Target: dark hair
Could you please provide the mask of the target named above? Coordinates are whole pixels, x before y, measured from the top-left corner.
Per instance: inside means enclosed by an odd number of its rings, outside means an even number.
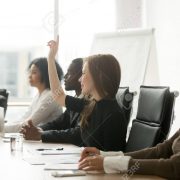
[[[34,59],[32,62],[31,61],[28,67],[28,71],[30,69],[33,64],[39,69],[41,76],[41,82],[45,83],[45,87],[49,89],[50,89],[49,77],[48,72],[48,67],[47,58],[45,57],[42,57]],[[63,78],[63,71],[59,64],[55,61],[55,63],[57,71],[57,72],[60,82]]]
[[[96,89],[99,95],[104,99],[114,99],[118,90],[120,84],[121,76],[121,71],[119,63],[116,58],[112,55],[108,54],[98,54],[100,55],[95,55],[87,57],[85,60],[88,64],[89,71],[91,75]],[[91,99],[88,104],[84,109],[82,113],[81,120],[81,126],[83,126],[87,125],[88,119],[90,116],[94,107],[96,102],[94,102],[96,101]]]
[[[83,62],[83,58],[77,58],[73,60],[72,60],[71,64],[73,64],[78,71],[78,72],[75,73],[80,76],[82,75]]]
[[[121,71],[119,63],[116,58],[112,55],[108,54],[101,54],[97,55],[89,56],[86,60],[88,64],[88,67],[97,91],[98,93],[102,98],[109,99],[115,98],[117,92],[120,84],[121,75]]]

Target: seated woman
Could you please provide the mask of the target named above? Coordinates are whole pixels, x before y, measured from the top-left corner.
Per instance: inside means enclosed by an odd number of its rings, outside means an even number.
[[[89,98],[81,99],[69,96],[65,94],[58,80],[57,73],[55,65],[55,58],[58,48],[58,41],[50,41],[48,45],[50,49],[48,60],[49,75],[51,90],[56,101],[62,106],[66,106],[67,109],[77,112],[81,113],[81,118],[80,122],[81,130],[81,135],[83,142],[82,146],[94,146],[100,149],[105,151],[112,150],[124,150],[126,139],[127,123],[123,112],[119,106],[115,98],[120,82],[120,66],[118,62],[113,55],[97,55],[91,56],[86,58],[83,66],[82,75],[80,79],[82,91],[82,93]]]
[[[32,120],[32,122],[35,126],[44,124],[45,123],[51,121],[55,119],[61,114],[62,114],[62,109],[53,99],[51,94],[49,81],[48,72],[47,58],[38,58],[33,60],[30,64],[28,68],[29,72],[29,82],[31,86],[37,88],[38,92],[38,93],[34,98],[30,106],[27,111],[20,120],[14,121],[15,122],[6,123],[4,129],[5,132],[19,132],[19,131],[24,123],[25,124],[27,121]],[[58,77],[58,81],[62,80],[63,74],[63,72],[61,68],[57,62],[56,65]]]
[[[89,147],[84,149],[81,155],[81,158],[79,164],[79,169],[90,170],[103,170],[107,173],[120,173],[122,172],[130,175],[134,174],[151,175],[155,175],[163,177],[169,179],[180,179],[180,130],[178,130],[170,139],[163,142],[152,148],[148,148],[141,150],[129,153],[124,154],[121,152],[104,152],[97,150],[99,149]],[[96,155],[92,157],[92,154]],[[91,158],[89,155],[91,153]]]

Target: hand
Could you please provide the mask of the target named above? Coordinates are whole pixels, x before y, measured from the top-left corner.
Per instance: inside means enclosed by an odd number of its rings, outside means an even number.
[[[91,170],[100,170],[100,171],[104,170],[103,164],[104,158],[104,157],[97,155],[95,156],[93,156],[87,157],[80,162],[79,161],[79,165],[78,168],[84,170],[88,171]]]
[[[32,120],[29,120],[27,124],[23,125],[20,131],[20,133],[21,133],[23,134],[25,139],[28,140],[41,140],[42,129],[37,127],[33,125]]]
[[[79,162],[83,161],[82,160],[90,155],[100,155],[100,150],[96,149],[98,148],[92,147],[88,147],[84,148],[84,149],[81,154],[81,156]]]
[[[50,48],[49,55],[48,56],[48,60],[55,60],[55,57],[57,53],[59,45],[59,36],[57,36],[57,40],[56,41],[52,40],[48,42],[47,46],[51,47]]]

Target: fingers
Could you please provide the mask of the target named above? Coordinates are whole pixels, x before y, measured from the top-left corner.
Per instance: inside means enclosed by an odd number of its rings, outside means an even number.
[[[20,132],[21,133],[23,133],[24,134],[29,127],[29,126],[25,124],[23,125],[22,126]]]
[[[98,149],[93,147],[88,147],[84,148],[84,149],[81,154],[81,156],[79,162],[81,161],[88,156],[97,155],[101,154],[100,153]]]
[[[86,148],[85,147],[81,154],[81,156],[79,160],[79,162],[83,160],[84,158],[88,156],[89,152],[88,154],[88,149]]]
[[[84,159],[79,163],[79,169],[83,169],[87,167],[92,166],[92,157],[88,157]]]
[[[28,124],[29,128],[34,126],[32,120],[28,120]]]
[[[80,162],[79,161],[79,165],[78,168],[84,170],[104,170],[103,164],[104,160],[104,159],[103,157],[98,155],[99,156],[95,156],[87,157]]]
[[[51,47],[58,46],[59,44],[59,36],[58,34],[57,39],[56,41],[52,40],[51,40],[46,44]]]
[[[56,44],[57,43],[53,40],[52,40],[48,42],[47,45],[47,46],[54,47]]]
[[[21,128],[19,132],[19,133],[23,134],[27,131],[23,128]]]
[[[57,39],[56,40],[58,46],[59,44],[59,35],[57,35]]]
[[[30,130],[33,126],[32,120],[28,120],[30,121],[27,121],[27,123],[23,124],[19,132],[24,135],[25,139],[26,138],[27,132],[30,131]]]
[[[86,167],[82,170],[88,171],[97,170],[96,166],[89,166],[87,167]]]

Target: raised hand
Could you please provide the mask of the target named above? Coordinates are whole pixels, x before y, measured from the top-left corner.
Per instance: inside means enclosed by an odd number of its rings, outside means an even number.
[[[50,40],[47,45],[48,46],[50,47],[49,55],[48,56],[48,60],[55,60],[55,57],[57,53],[59,45],[59,37],[58,35],[56,41],[54,40]]]

